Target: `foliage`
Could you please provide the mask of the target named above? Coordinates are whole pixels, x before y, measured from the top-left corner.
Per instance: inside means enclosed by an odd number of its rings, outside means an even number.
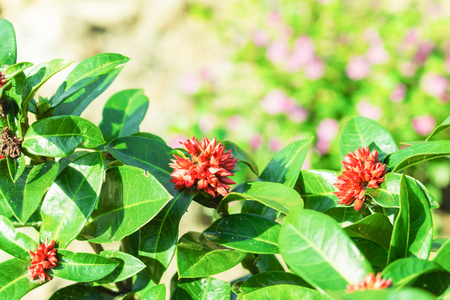
[[[240,179],[225,197],[206,194],[197,187],[174,189],[169,165],[172,154],[183,155],[181,150],[168,147],[161,138],[149,133],[139,132],[139,126],[148,106],[148,100],[141,90],[127,90],[113,95],[105,105],[102,122],[98,126],[80,117],[81,112],[110,84],[128,59],[118,54],[99,54],[84,61],[74,68],[54,96],[35,99],[36,92],[50,77],[67,66],[70,62],[55,60],[37,66],[27,73],[32,63],[16,63],[16,48],[14,30],[6,20],[0,20],[2,50],[0,56],[7,82],[2,88],[2,143],[20,149],[20,155],[14,158],[9,155],[0,161],[0,249],[14,257],[0,264],[0,299],[18,299],[48,281],[30,279],[28,269],[31,265],[30,252],[45,241],[55,240],[56,267],[43,269],[51,278],[58,277],[77,282],[55,292],[51,299],[74,297],[78,299],[164,299],[167,293],[173,299],[300,299],[431,299],[435,296],[448,297],[450,280],[449,260],[450,242],[439,240],[440,248],[433,247],[433,225],[431,211],[436,205],[434,198],[419,180],[398,172],[420,162],[450,155],[449,141],[436,139],[446,127],[445,122],[432,133],[434,141],[422,141],[399,151],[390,133],[375,121],[361,117],[351,118],[338,138],[341,156],[362,147],[379,150],[379,160],[387,165],[388,172],[379,188],[364,189],[366,199],[360,212],[338,203],[335,184],[338,173],[332,170],[301,170],[313,138],[295,141],[277,153],[261,172],[246,151],[230,142],[223,142],[243,166],[249,166],[258,177],[254,180]],[[178,238],[178,224],[193,200],[216,212],[216,220],[201,232],[190,231]],[[383,278],[392,280],[392,286],[384,290],[369,290],[346,293],[347,286],[356,284],[371,272],[381,272]],[[232,283],[212,277],[240,263],[251,274]],[[159,282],[176,254],[178,271],[172,288]],[[66,249],[75,240],[88,241],[97,254],[72,252]],[[15,228],[31,226],[40,232],[38,242]],[[229,214],[228,203],[242,199],[241,212]],[[120,250],[104,251],[101,244],[121,241]],[[36,120],[30,124],[29,113],[35,114]]]

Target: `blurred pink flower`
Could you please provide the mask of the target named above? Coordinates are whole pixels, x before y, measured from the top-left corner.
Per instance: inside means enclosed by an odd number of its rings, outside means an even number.
[[[319,152],[319,153],[323,155],[328,153],[330,148],[330,142],[322,139],[318,139],[315,146],[316,146],[316,148]]]
[[[200,89],[202,85],[202,81],[200,77],[196,74],[192,73],[189,73],[184,75],[181,79],[180,84],[180,88],[183,93],[187,95],[192,95],[198,92]]]
[[[400,102],[404,99],[406,92],[406,86],[402,83],[398,83],[392,92],[390,97],[392,102]]]
[[[215,75],[213,69],[211,68],[205,67],[201,69],[200,73],[201,79],[207,82],[213,82],[214,80]]]
[[[266,54],[267,59],[273,63],[283,63],[287,60],[288,54],[288,44],[286,40],[276,40],[271,43],[267,49]]]
[[[319,124],[316,131],[318,139],[324,141],[331,141],[336,137],[339,132],[339,125],[337,121],[333,119],[327,118],[328,119],[323,119]]]
[[[324,72],[324,66],[322,62],[317,58],[315,58],[315,59],[307,64],[305,68],[305,77],[312,80],[316,80],[321,78],[323,76]]]
[[[425,115],[417,117],[416,117],[412,119],[412,121],[413,127],[416,132],[421,135],[427,135],[432,132],[436,125],[435,119],[430,115]]]
[[[290,120],[296,123],[300,123],[305,121],[306,120],[308,116],[308,112],[305,108],[297,106],[293,109],[285,112],[288,114]]]
[[[377,120],[381,117],[382,113],[382,109],[380,107],[376,106],[373,105],[368,102],[363,100],[364,101],[360,101],[357,105],[357,110],[360,115],[370,119]]]
[[[353,56],[352,58],[351,56],[349,63],[347,64],[346,71],[348,77],[354,80],[359,80],[365,78],[369,75],[370,71],[370,64],[366,59],[365,57],[361,56]]]
[[[286,61],[286,67],[287,71],[292,72],[296,71],[307,64],[315,59],[314,46],[310,37],[306,36],[302,36],[297,39],[294,43],[294,49],[289,57]]]
[[[376,45],[372,45],[369,49],[366,55],[368,60],[371,64],[383,64],[387,62],[389,58],[389,53],[387,52],[382,44],[378,44]]]
[[[373,28],[370,28],[366,30],[365,29],[364,36],[365,39],[369,44],[374,45],[382,44],[382,40],[380,37],[378,30],[377,30]]]
[[[285,111],[286,106],[289,101],[288,97],[284,94],[284,92],[278,89],[274,89],[276,90],[271,91],[267,96],[262,99],[261,104],[262,108],[268,113],[273,115],[281,113]]]
[[[210,115],[202,115],[198,122],[198,125],[200,129],[203,133],[208,133],[215,127],[215,123],[216,119],[214,116]]]
[[[261,146],[263,142],[262,136],[259,134],[255,134],[250,140],[250,146],[252,149],[254,151],[261,147]]]
[[[431,43],[425,42],[423,42],[419,44],[417,51],[414,58],[415,58],[415,61],[420,64],[424,64],[426,61],[429,55],[434,48],[434,45]]]
[[[415,29],[410,29],[407,34],[404,38],[403,43],[410,43],[410,44],[418,42],[417,41],[417,34]]]
[[[399,69],[401,74],[406,77],[410,77],[414,75],[417,69],[417,67],[415,63],[411,61],[407,61],[400,64]]]
[[[170,140],[168,144],[168,146],[172,147],[173,148],[180,148],[180,142],[184,142],[188,139],[187,138],[185,135],[181,134],[176,134],[178,135],[173,136]]]
[[[258,47],[263,47],[267,46],[270,41],[270,39],[269,35],[266,31],[260,30],[256,30],[252,35],[252,39],[254,44]]]
[[[422,77],[421,84],[422,89],[427,93],[432,96],[443,99],[445,101],[449,100],[448,99],[447,90],[448,90],[449,84],[448,80],[444,77],[433,73],[427,73]]]
[[[244,123],[245,119],[240,115],[234,115],[230,117],[227,122],[227,128],[231,130],[237,130],[241,129]]]
[[[282,142],[277,138],[275,137],[271,137],[269,141],[269,150],[273,152],[275,152],[279,150],[282,146]]]

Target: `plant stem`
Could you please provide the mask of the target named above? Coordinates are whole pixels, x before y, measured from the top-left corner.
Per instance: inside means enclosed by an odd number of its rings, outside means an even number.
[[[246,269],[253,275],[260,273],[261,273],[261,271],[257,264],[258,257],[257,255],[252,253],[248,253],[241,263],[244,269],[245,268]]]
[[[104,251],[104,249],[101,244],[97,244],[95,243],[89,242],[90,245],[95,252],[97,254],[98,254],[103,251]]]

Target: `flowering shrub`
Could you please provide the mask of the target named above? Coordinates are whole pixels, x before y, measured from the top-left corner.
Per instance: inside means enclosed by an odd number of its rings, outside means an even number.
[[[401,150],[388,132],[375,121],[359,116],[350,119],[339,135],[339,149],[344,171],[301,169],[314,138],[296,140],[279,151],[261,172],[247,152],[232,142],[193,138],[181,143],[182,148],[172,149],[158,136],[138,130],[148,106],[148,100],[141,90],[126,90],[113,95],[105,104],[102,121],[98,126],[79,116],[113,81],[129,58],[116,54],[100,54],[78,63],[52,97],[35,97],[38,89],[53,75],[72,63],[64,60],[55,60],[34,66],[27,62],[16,62],[16,46],[13,26],[5,20],[0,20],[0,62],[5,81],[0,90],[2,106],[2,156],[0,163],[0,249],[13,257],[0,264],[0,299],[19,299],[30,291],[58,277],[75,282],[55,292],[50,299],[165,299],[167,293],[173,299],[415,299],[432,299],[449,297],[450,267],[448,239],[433,239],[432,209],[438,206],[434,197],[420,181],[401,172],[413,165],[450,154],[450,141],[436,139],[450,125],[450,116],[437,126],[425,141],[418,141]],[[190,231],[179,237],[178,223],[194,200],[217,213],[214,222],[201,232]],[[249,272],[247,276],[228,282],[213,277],[240,264]],[[170,288],[160,281],[176,254],[177,273]],[[87,241],[97,254],[73,252],[66,249],[75,240]],[[24,226],[35,228],[39,233],[39,243],[15,229]],[[253,172],[253,181],[235,175],[236,183],[228,177],[237,174],[244,165]],[[120,242],[120,250],[104,250],[102,243]],[[29,114],[34,114],[37,121],[30,122]],[[229,208],[231,202],[239,203]]]

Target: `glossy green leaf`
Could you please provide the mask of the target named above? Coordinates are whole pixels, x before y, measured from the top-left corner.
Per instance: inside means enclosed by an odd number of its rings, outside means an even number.
[[[28,108],[29,101],[32,99],[37,91],[47,80],[60,71],[68,67],[74,61],[69,61],[62,59],[53,59],[51,61],[37,65],[27,74],[27,79],[25,83],[24,89],[23,102],[22,108],[24,109]]]
[[[97,203],[103,179],[103,161],[100,152],[95,152],[83,156],[75,160],[71,163],[60,173],[55,181],[50,187],[45,197],[41,208],[42,224],[40,232],[40,240],[58,240],[60,248],[65,248],[79,233],[89,218]]]
[[[136,167],[130,166],[111,167],[106,172],[105,182],[103,185],[98,205],[92,214],[90,221],[85,227],[80,234],[81,237],[95,243],[103,243],[119,241],[137,230],[144,225],[158,213],[172,197],[156,179],[150,174]]]
[[[139,126],[143,119],[147,111],[149,104],[149,100],[142,89],[127,89],[119,92],[110,97],[103,108],[102,116],[103,118],[99,126],[107,142],[117,138],[131,135],[139,131]]]
[[[384,162],[387,165],[392,168],[391,172],[398,172],[420,162],[450,155],[450,141],[431,141],[415,145],[409,147],[395,152],[387,156]]]
[[[169,166],[170,160],[169,154],[171,148],[163,144],[147,138],[136,136],[130,136],[128,137],[121,137],[110,142],[106,147],[107,151],[113,155],[118,160],[127,165],[131,165],[148,171],[162,183],[161,178],[167,178],[167,174],[171,174],[172,170]]]
[[[331,299],[318,291],[313,289],[301,286],[282,284],[278,285],[264,287],[255,291],[242,295],[242,299],[240,296],[240,299],[247,300],[275,299],[299,299],[322,300],[326,300]]]
[[[29,251],[35,251],[38,246],[36,242],[25,234],[20,232],[16,232],[13,226],[9,220],[5,216],[0,216],[0,249],[9,254],[19,259],[28,263],[30,262],[31,258]]]
[[[4,196],[0,195],[0,216],[3,216],[11,222],[17,222],[17,221],[7,201],[2,197]]]
[[[446,238],[435,238],[437,239],[433,239],[432,246],[431,252],[437,252],[442,246],[445,243],[450,239]]]
[[[100,255],[89,253],[76,253],[66,250],[57,250],[56,254],[58,261],[55,267],[47,271],[51,274],[57,277],[78,282],[87,282],[99,280],[114,271],[114,270],[119,264],[119,262]]]
[[[177,245],[177,263],[179,276],[182,278],[190,278],[201,277],[218,274],[235,266],[245,258],[246,253],[227,248],[208,239],[200,233],[196,232],[188,232],[181,237]]]
[[[336,299],[345,300],[362,300],[360,299],[369,300],[424,300],[432,300],[436,298],[429,293],[425,291],[419,289],[413,288],[405,288],[401,290],[390,289],[376,290],[370,290],[358,291],[350,293],[345,294],[341,294],[340,297],[335,297]]]
[[[294,188],[301,196],[304,202],[304,208],[315,210],[320,212],[324,212],[336,206],[339,200],[334,193],[338,189],[333,185],[337,179],[337,173],[333,171],[323,170],[301,170],[299,177]]]
[[[32,66],[33,66],[33,64],[29,62],[19,62],[21,63],[17,63],[8,67],[4,72],[6,80],[8,80],[10,79],[22,71]]]
[[[426,141],[427,141],[432,137],[441,131],[449,127],[450,125],[450,116],[448,116],[440,125],[435,128],[427,138]]]
[[[450,272],[450,239],[447,239],[447,240],[440,248],[436,255],[433,259],[433,263],[434,262],[439,265],[448,272]]]
[[[355,116],[347,122],[340,135],[339,140],[339,150],[341,158],[349,153],[354,151],[359,148],[367,147],[373,142],[384,152],[388,154],[397,151],[397,147],[391,135],[379,124],[375,121],[361,116]]]
[[[351,225],[356,222],[362,219],[364,217],[363,216],[360,211],[356,211],[353,206],[338,206],[340,207],[335,207],[328,209],[324,214],[328,215],[334,219],[343,227]]]
[[[387,173],[384,178],[383,182],[378,186],[380,187],[375,189],[373,188],[366,188],[366,195],[369,195],[374,202],[383,207],[391,208],[392,207],[400,207],[399,199],[400,189],[400,184],[401,174],[395,173]]]
[[[367,239],[361,238],[350,238],[364,256],[370,263],[374,269],[375,272],[379,272],[385,268],[387,264],[388,254],[388,250],[379,244]]]
[[[233,249],[240,250],[246,252],[261,254],[274,254],[279,253],[278,244],[278,237],[281,229],[281,225],[273,221],[257,215],[245,214],[233,214],[217,220],[211,225],[203,231],[203,235],[209,239],[217,243]]]
[[[405,258],[399,259],[388,265],[381,274],[383,279],[392,279],[392,284],[397,287],[401,288],[411,283],[421,275],[429,272],[438,270],[440,269],[439,265],[431,261],[421,259],[414,257],[409,257]]]
[[[154,282],[159,283],[162,276],[168,267],[174,256],[178,237],[178,230],[179,222],[189,206],[195,194],[192,190],[187,189],[175,191],[170,190],[174,198],[148,223],[139,230],[140,236],[139,257],[147,266],[148,274]]]
[[[257,181],[248,181],[240,184],[234,187],[230,193],[219,203],[219,208],[233,201],[244,200],[252,200],[257,201],[269,207],[284,213],[286,214],[295,208],[303,208],[303,202],[299,194],[294,190],[282,184],[269,182]]]
[[[94,81],[88,85],[82,88],[77,92],[55,108],[52,113],[52,115],[71,115],[80,116],[89,105],[110,86],[122,70],[122,67],[118,67],[99,77]]]
[[[38,207],[47,189],[56,177],[58,170],[58,163],[51,161],[31,167],[32,166],[27,166],[21,177],[14,183],[7,173],[5,160],[0,160],[0,192],[2,195],[8,202],[15,216],[22,224],[26,222]]]
[[[1,43],[0,52],[0,66],[5,65],[12,65],[16,63],[17,52],[16,47],[16,38],[14,28],[12,24],[8,21],[4,19],[0,19],[0,39]]]
[[[368,239],[373,241],[379,244],[387,249],[389,248],[393,227],[388,219],[385,215],[381,214],[372,214],[358,221],[351,225],[344,228],[345,232],[351,237],[356,237]]]
[[[146,292],[143,297],[142,300],[165,300],[166,298],[166,288],[164,284],[160,284],[153,287]]]
[[[56,107],[70,97],[82,89],[87,87],[100,78],[118,66],[129,61],[129,58],[120,54],[110,53],[101,53],[88,58],[76,66],[67,77],[63,84],[58,89],[54,96],[48,101],[51,103],[51,107]]]
[[[56,291],[48,300],[63,300],[61,299],[67,300],[71,299],[76,300],[116,300],[115,296],[108,294],[97,288],[89,286],[85,284],[74,284],[62,288]]]
[[[229,300],[231,292],[230,283],[211,277],[204,278],[193,278],[181,279],[177,287],[172,295],[170,299],[173,300],[195,300],[199,299],[206,300]]]
[[[134,136],[146,138],[153,140],[160,143],[164,145],[168,145],[167,144],[160,136],[150,133],[146,132],[137,132],[131,135]]]
[[[97,281],[97,282],[101,284],[117,282],[122,281],[136,274],[140,271],[145,268],[145,264],[144,264],[138,259],[131,255],[124,252],[113,250],[107,250],[99,253],[99,255],[116,261],[120,264],[114,269],[114,271],[105,277]]]
[[[9,157],[6,157],[8,172],[13,182],[16,182],[25,170],[26,163],[25,158],[25,157],[22,153],[19,157],[14,159]]]
[[[94,124],[87,120],[76,116],[57,116],[39,120],[31,125],[24,139],[22,147],[32,154],[53,157],[62,157],[70,155],[80,145],[87,148],[95,148],[105,143],[101,131]]]
[[[244,150],[234,143],[230,141],[223,141],[222,144],[225,148],[227,150],[231,149],[232,151],[232,156],[238,159],[240,163],[243,163],[247,165],[254,174],[258,176],[259,175],[258,168],[255,162]]]
[[[427,273],[423,275],[416,279],[412,285],[414,287],[420,288],[430,292],[436,296],[441,296],[437,299],[449,299],[450,291],[450,273],[446,271],[436,271],[434,272]]]
[[[8,104],[7,111],[8,109],[7,118],[7,124],[9,127],[10,132],[18,137],[22,137],[22,129],[20,123],[21,115],[26,112],[20,109],[22,106],[22,97],[24,93],[24,87],[26,76],[23,71],[19,73],[9,80],[7,89],[3,91],[2,97]]]
[[[26,294],[30,291],[37,287],[41,285],[40,280],[35,280],[31,281],[28,277],[28,268],[30,264],[29,262],[25,262],[17,258],[14,258],[0,263],[0,299],[19,300]]]
[[[392,236],[388,262],[390,263],[398,259],[411,256],[423,259],[428,259],[432,243],[432,231],[433,227],[430,209],[428,202],[423,192],[414,179],[402,175],[400,186],[400,211],[395,222]]]
[[[287,285],[307,287],[312,287],[300,277],[292,273],[275,271],[270,272],[264,272],[254,275],[249,278],[240,286],[240,290],[243,294],[247,294],[268,286],[283,285]]]
[[[277,257],[273,254],[258,254],[259,258],[257,261],[257,266],[260,268],[261,272],[272,271],[285,271],[283,266],[281,264]]]
[[[242,213],[259,215],[264,217],[270,220],[276,220],[280,214],[280,212],[257,201],[249,200],[245,200],[242,206],[241,211]]]
[[[308,139],[299,140],[291,143],[274,156],[265,168],[259,178],[260,180],[265,181],[280,183],[284,184],[292,188],[295,186],[300,173],[301,167],[305,159],[311,145],[313,138],[306,138]]]
[[[345,290],[347,285],[357,283],[368,273],[372,272],[371,266],[337,222],[330,217],[321,213],[311,210],[294,210],[285,218],[279,238],[279,245],[281,254],[288,266],[297,274],[320,291],[335,290]]]

